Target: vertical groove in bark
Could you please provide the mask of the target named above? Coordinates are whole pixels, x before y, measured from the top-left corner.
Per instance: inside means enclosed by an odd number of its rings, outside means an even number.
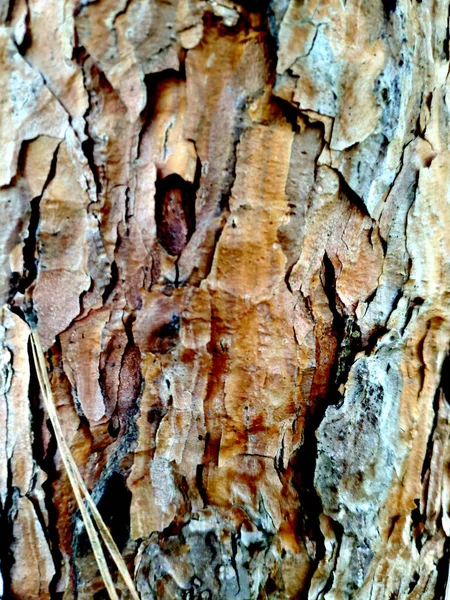
[[[40,405],[27,351],[28,330],[21,317],[35,321],[46,349],[51,382],[65,435],[87,484],[132,571],[142,598],[277,599],[430,599],[447,597],[450,520],[448,240],[450,205],[448,65],[449,4],[441,0],[342,2],[169,0],[77,2],[17,0],[0,4],[1,115],[0,198],[0,522],[5,535],[0,554],[5,599],[102,598],[105,592],[53,438]]]

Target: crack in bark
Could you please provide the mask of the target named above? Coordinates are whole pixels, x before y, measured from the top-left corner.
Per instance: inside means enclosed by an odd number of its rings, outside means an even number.
[[[36,279],[39,259],[37,255],[37,236],[39,228],[40,214],[40,203],[49,185],[52,181],[56,173],[56,168],[58,152],[62,142],[60,142],[55,149],[47,176],[40,195],[32,199],[31,204],[31,213],[28,230],[28,236],[25,238],[23,248],[23,273],[17,284],[16,290],[23,294],[29,293],[32,286]],[[29,318],[32,311],[32,299],[30,295],[28,300],[28,304],[23,307]],[[15,299],[13,294],[11,302]]]

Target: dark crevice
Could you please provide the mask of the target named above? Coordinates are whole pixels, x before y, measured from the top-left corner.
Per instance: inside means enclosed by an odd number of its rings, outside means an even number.
[[[447,588],[450,584],[450,573],[449,569],[450,559],[450,539],[446,539],[444,544],[444,548],[443,555],[439,562],[437,566],[437,577],[436,584],[434,592],[434,596],[435,600],[445,600],[447,597],[447,593],[446,595]]]
[[[347,183],[342,175],[339,171],[335,170],[338,176],[339,180],[339,184],[341,192],[345,195],[352,204],[358,208],[361,213],[365,216],[370,216],[367,208],[363,200]]]
[[[295,178],[295,170],[292,163],[290,164],[285,189],[286,197],[288,202],[289,214],[289,219],[288,223],[279,227],[277,231],[278,240],[287,259],[284,278],[285,284],[289,292],[293,293],[292,287],[290,281],[290,276],[296,264],[301,253],[301,248],[311,196],[315,181],[317,181],[317,161],[324,147],[324,124],[319,122],[311,123],[308,117],[302,116],[307,124],[309,129],[317,130],[320,137],[320,142],[316,152],[314,163],[314,175],[306,193],[298,194],[298,184]],[[297,122],[298,111],[295,107],[293,113],[287,106],[292,106],[287,102],[282,102],[282,107],[288,111],[285,115],[286,119],[292,121],[295,117],[295,124],[291,123],[295,135],[293,141],[293,147],[301,134]],[[293,238],[292,233],[295,226],[295,238]],[[294,173],[291,180],[291,169],[293,169]],[[303,149],[302,154],[307,153]]]
[[[286,100],[275,95],[273,95],[272,100],[280,109],[283,115],[286,120],[291,126],[294,133],[299,132],[300,128],[298,122],[298,118],[300,114],[298,108]]]
[[[403,333],[411,322],[415,310],[419,307],[424,303],[424,299],[420,298],[421,297],[417,297],[412,300],[409,301],[408,306],[406,313],[405,321],[402,332]]]
[[[84,132],[87,138],[81,145],[83,153],[88,163],[89,170],[94,181],[96,197],[100,196],[103,190],[102,180],[105,180],[105,173],[106,169],[104,165],[97,165],[95,161],[95,152],[96,142],[89,129],[91,113],[94,108],[98,108],[99,99],[96,97],[99,90],[101,94],[112,93],[113,89],[105,74],[99,68],[95,63],[88,67],[89,63],[85,64],[89,56],[84,46],[75,46],[73,53],[73,58],[80,67],[83,79],[83,84],[88,96],[88,106],[83,116],[85,123]],[[91,188],[89,179],[85,177],[87,187]],[[78,35],[75,27],[75,36],[77,39]],[[88,71],[90,69],[90,75],[88,76]],[[91,202],[89,210],[93,203]],[[94,210],[98,210],[97,206]]]
[[[31,369],[28,395],[30,403],[31,421],[31,429],[34,433],[32,444],[32,456],[47,477],[42,486],[45,505],[48,517],[48,527],[41,516],[41,524],[49,543],[55,570],[55,574],[50,584],[50,595],[52,599],[61,598],[62,594],[56,592],[56,587],[61,577],[61,567],[63,563],[63,558],[60,548],[60,542],[57,525],[59,514],[53,499],[53,484],[58,481],[60,475],[55,464],[55,456],[57,452],[57,443],[50,422],[42,408],[39,391],[40,387],[35,370]],[[41,434],[38,433],[47,428],[51,434],[45,446]],[[35,504],[36,516],[40,517],[40,511]],[[33,365],[30,348],[29,355],[30,364]],[[48,364],[52,364],[50,359]]]
[[[340,338],[340,343],[338,349],[338,354],[336,364],[336,370],[335,374],[333,366],[331,381],[333,385],[337,388],[347,380],[350,369],[354,362],[356,354],[362,349],[361,338],[361,333],[356,320],[351,318],[345,319],[345,325]],[[340,402],[340,393],[338,399]]]
[[[93,600],[110,600],[110,597],[106,589],[102,589],[104,590],[100,590],[94,593],[93,598]]]
[[[247,105],[246,99],[243,96],[237,99],[236,114],[236,120],[234,124],[231,153],[229,153],[227,163],[225,168],[226,174],[223,181],[222,188],[220,193],[219,210],[222,213],[230,213],[229,200],[231,196],[232,190],[236,177],[236,170],[238,146],[245,128],[244,118]]]
[[[241,586],[239,578],[239,570],[236,559],[236,556],[238,552],[238,535],[232,531],[231,536],[231,546],[232,550],[231,555],[231,563],[235,573],[238,588],[237,593],[239,594],[241,591]]]
[[[127,184],[125,187],[124,208],[124,218],[121,222],[124,230],[122,234],[120,225],[118,229],[118,238],[122,237],[127,240],[130,236],[130,221],[133,217],[133,213],[131,209],[132,203],[130,196],[130,188]],[[117,242],[116,240],[115,256],[116,256],[117,246]]]
[[[196,468],[196,486],[203,503],[205,509],[208,504],[207,492],[203,482],[203,473],[205,465],[199,463]]]
[[[12,296],[18,291],[24,295],[35,280],[37,276],[38,261],[37,252],[37,236],[39,227],[40,213],[40,202],[48,186],[53,179],[56,173],[57,157],[60,144],[58,144],[51,161],[49,172],[40,196],[35,197],[31,202],[31,211],[28,229],[28,236],[25,238],[23,248],[23,273],[17,283],[17,287]]]
[[[97,195],[100,195],[102,191],[102,185],[100,179],[99,171],[94,158],[94,150],[95,144],[92,138],[89,137],[81,144],[84,155],[86,158],[95,183]],[[86,122],[86,133],[88,136],[88,125]],[[85,118],[88,116],[85,114]]]
[[[372,353],[376,346],[378,342],[389,330],[386,326],[378,326],[374,332],[370,336],[367,342],[364,346],[364,350],[366,355],[368,356]]]
[[[364,350],[367,356],[371,354],[375,348],[378,342],[389,330],[386,324],[389,320],[392,314],[396,309],[400,301],[403,296],[403,290],[399,289],[395,297],[390,311],[388,315],[384,320],[384,325],[378,325],[369,338],[362,349]],[[376,296],[378,290],[380,289],[377,287],[374,291],[366,300],[367,306],[373,301]]]
[[[20,45],[18,43],[16,46],[20,54],[24,57],[31,46],[32,42],[32,35],[30,25],[30,12],[31,11],[27,10],[25,18],[25,33],[22,41]],[[12,1],[10,6],[11,8],[11,12],[12,14],[12,9],[15,3]]]
[[[320,421],[317,414],[311,414],[304,431],[304,438],[302,446],[292,457],[289,464],[293,472],[292,483],[299,497],[300,507],[297,523],[297,534],[300,539],[307,540],[314,540],[316,545],[315,563],[318,564],[325,554],[325,549],[323,536],[320,530],[319,517],[322,512],[322,503],[314,485],[314,478],[317,456],[317,442],[315,432],[316,428]]]
[[[350,368],[353,363],[355,355],[361,348],[361,334],[356,322],[353,318],[345,317],[345,311],[336,289],[336,276],[334,267],[326,252],[323,258],[323,277],[322,284],[327,297],[330,310],[333,316],[333,334],[337,342],[337,355],[330,373],[330,381],[328,395],[328,403],[337,403],[340,399],[340,395],[338,391],[340,384],[345,382]]]
[[[344,534],[344,530],[342,525],[338,521],[333,520],[333,530],[336,537],[336,542],[337,548],[335,552],[334,560],[334,564],[337,564],[339,554],[341,547]],[[329,577],[326,584],[321,592],[321,597],[324,598],[326,594],[330,591],[333,585],[334,581],[335,573],[335,569],[333,568],[330,573]]]
[[[119,44],[117,40],[117,33],[115,28],[116,26],[116,21],[117,21],[119,17],[124,16],[127,12],[133,0],[126,0],[125,6],[115,14],[112,25],[112,29],[114,30],[116,38],[116,45],[119,46]]]
[[[284,279],[286,287],[291,294],[293,293],[293,291],[290,282],[290,276],[294,267],[296,263],[291,264],[286,270],[284,277]]]
[[[0,556],[0,565],[1,575],[3,579],[3,587],[6,592],[10,589],[11,580],[10,573],[14,560],[12,548],[14,539],[13,528],[14,515],[16,510],[16,499],[18,495],[18,490],[12,487],[12,470],[11,459],[8,459],[7,475],[6,488],[8,491],[3,505],[0,502],[0,529],[1,533]]]
[[[433,453],[434,439],[434,435],[438,422],[440,391],[439,387],[436,391],[433,402],[433,408],[434,412],[432,425],[428,436],[426,452],[424,457],[421,474],[421,480],[423,488],[423,494],[424,498],[428,497],[429,478]]]
[[[415,544],[418,552],[420,553],[424,543],[424,529],[423,516],[420,510],[420,502],[417,498],[414,501],[416,508],[413,509],[411,513],[411,534]]]
[[[288,6],[287,2],[283,5],[276,0],[270,0],[266,11],[268,24],[268,29],[273,39],[278,48],[279,45],[279,29],[283,18]]]
[[[417,347],[417,356],[420,362],[420,366],[418,369],[418,373],[420,376],[420,386],[417,398],[422,392],[425,381],[425,365],[424,354],[423,354],[425,342],[427,336],[431,325],[431,321],[428,321],[427,326],[427,330],[425,334],[418,344]]]
[[[0,9],[0,22],[1,24],[10,25],[11,20],[13,15],[13,11],[15,2],[12,0],[6,0],[3,5]]]
[[[131,493],[128,488],[126,481],[130,473],[132,463],[130,456],[138,435],[138,431],[134,420],[130,419],[125,432],[115,446],[114,451],[110,454],[109,459],[91,493],[93,499],[108,526],[120,550],[129,542]],[[91,553],[92,548],[78,509],[73,516],[74,527],[73,542],[73,563],[77,572],[77,558],[85,557]],[[139,401],[136,400],[135,415],[139,408]],[[114,565],[110,562],[111,570],[115,570]]]
[[[109,283],[105,287],[102,297],[103,304],[106,304],[108,300],[113,292],[118,282],[119,278],[119,274],[117,264],[115,260],[111,264],[111,271]]]
[[[450,58],[449,46],[450,36],[450,6],[449,4],[447,16],[447,20],[446,37],[443,42],[443,50],[445,58],[448,61]]]
[[[382,2],[386,19],[387,20],[389,20],[391,13],[395,12],[397,4],[397,0],[382,0]]]
[[[384,259],[387,256],[388,246],[387,240],[384,239],[379,230],[378,231],[378,238],[381,244]]]
[[[338,298],[336,288],[336,276],[334,267],[326,252],[323,257],[324,276],[322,280],[322,284],[327,297],[330,310],[333,314],[334,326],[337,331],[343,329],[344,323],[344,318],[341,311],[343,309],[338,309],[338,305],[340,308],[340,301]]]
[[[378,288],[379,290],[378,286],[377,286],[370,295],[365,298],[364,301],[367,306],[365,313],[366,312],[368,311],[369,306],[376,296],[377,294]]]
[[[441,374],[441,388],[444,396],[448,404],[450,404],[450,355],[447,355],[443,362]]]
[[[354,319],[346,317],[344,309],[336,290],[336,277],[334,267],[326,252],[323,259],[322,285],[328,300],[329,308],[333,315],[333,334],[337,343],[337,349],[334,361],[330,372],[326,401],[314,409],[310,410],[304,430],[304,442],[293,458],[290,463],[295,473],[293,482],[301,502],[300,537],[315,540],[316,546],[316,554],[312,573],[315,571],[320,561],[325,555],[325,550],[323,536],[320,530],[319,517],[322,511],[322,504],[314,485],[314,479],[317,455],[317,446],[316,431],[324,416],[327,407],[331,404],[338,404],[341,400],[341,394],[338,387],[345,381],[356,354],[361,349],[361,335]],[[334,528],[337,538],[342,538],[342,528],[338,523],[334,523]],[[331,589],[333,582],[333,574],[327,582],[327,590]]]
[[[439,414],[439,405],[441,397],[441,393],[445,396],[444,387],[448,386],[448,370],[450,366],[450,357],[448,354],[443,362],[441,374],[441,380],[440,385],[436,391],[433,402],[433,409],[434,413],[433,417],[433,421],[427,441],[427,448],[422,467],[421,476],[421,480],[423,488],[423,494],[424,498],[428,498],[428,490],[431,465],[433,455],[434,439],[436,430],[438,426]],[[422,340],[422,345],[423,347],[424,340]]]
[[[126,480],[120,472],[115,471],[111,475],[105,485],[100,499],[98,502],[98,509],[110,531],[120,551],[122,551],[128,541],[130,533],[130,515],[131,493],[126,484]]]
[[[79,43],[79,37],[78,32],[75,25],[74,30],[74,43],[72,53],[72,60],[81,67],[83,67],[85,61],[89,56],[87,52],[85,47]],[[83,82],[84,86],[87,91],[85,74],[82,68]],[[84,116],[89,113],[89,106]]]
[[[273,460],[275,470],[277,473],[281,482],[283,479],[283,475],[285,471],[284,465],[285,443],[285,435],[283,435],[280,446],[279,450],[277,454]]]

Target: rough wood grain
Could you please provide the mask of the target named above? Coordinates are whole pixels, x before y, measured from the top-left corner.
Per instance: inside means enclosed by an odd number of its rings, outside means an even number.
[[[141,598],[175,599],[431,600],[448,598],[450,515],[450,308],[450,174],[449,5],[446,0],[323,0],[220,1],[212,0],[11,0],[0,3],[0,266],[0,513],[2,536],[0,564],[3,598],[85,600],[107,597],[42,405],[29,358],[27,319],[36,324],[44,345],[59,417],[74,458],[135,579]],[[118,576],[117,591],[128,597]]]

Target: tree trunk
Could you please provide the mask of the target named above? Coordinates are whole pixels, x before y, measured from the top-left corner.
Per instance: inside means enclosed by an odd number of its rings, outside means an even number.
[[[447,0],[285,0],[233,2],[229,0],[1,0],[0,292],[1,296],[0,497],[2,598],[82,600],[108,598],[43,405],[29,348],[29,325],[36,326],[44,347],[51,384],[64,434],[86,483],[126,561],[142,599],[448,599],[450,515],[450,183],[449,8]],[[123,583],[111,564],[119,595],[128,597]]]

